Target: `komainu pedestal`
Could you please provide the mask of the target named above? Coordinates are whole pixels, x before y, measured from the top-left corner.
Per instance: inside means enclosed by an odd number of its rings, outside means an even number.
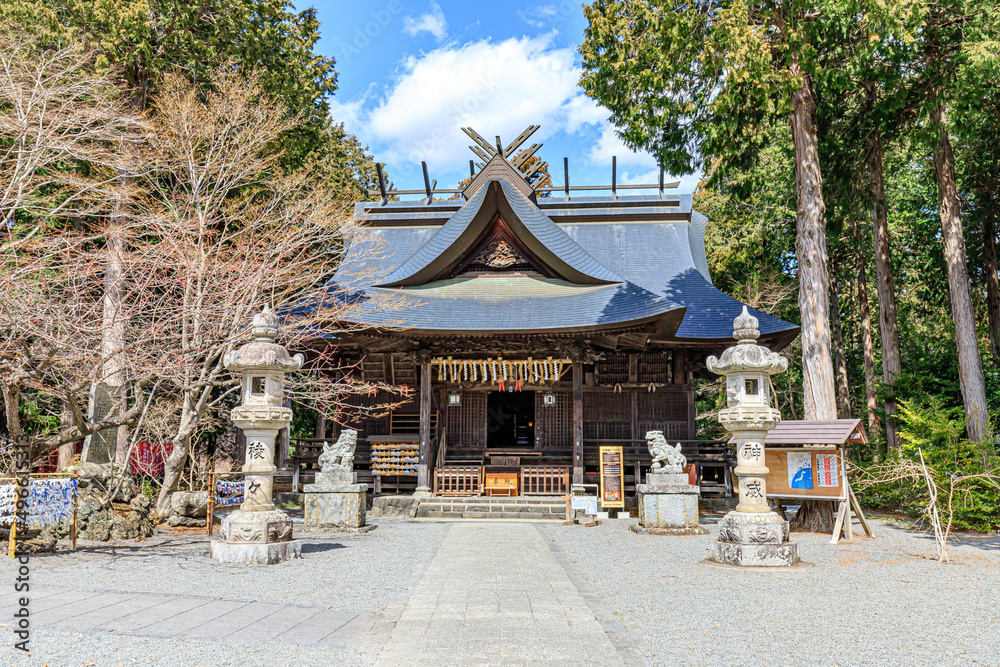
[[[679,445],[675,448],[668,445],[661,431],[649,431],[646,435],[647,444],[653,461],[652,470],[646,477],[646,483],[636,485],[640,525],[632,527],[636,533],[673,535],[702,534],[706,531],[699,526],[699,488],[690,484],[688,474],[683,472],[687,459],[681,454]]]
[[[304,522],[306,527],[348,530],[360,530],[366,525],[366,504],[367,484],[356,484],[356,475],[353,471],[353,462],[358,433],[352,429],[346,429],[335,444],[324,443],[324,450],[319,459],[321,472],[316,473],[315,483],[303,486],[305,497],[305,515]]]
[[[311,484],[304,486],[305,498],[305,526],[309,528],[358,529],[366,525],[367,484]]]

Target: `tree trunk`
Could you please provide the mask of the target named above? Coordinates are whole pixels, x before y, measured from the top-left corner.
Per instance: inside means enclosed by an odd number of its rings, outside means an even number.
[[[19,447],[25,444],[25,434],[21,426],[21,421],[19,413],[20,395],[20,390],[18,386],[4,383],[0,385],[0,393],[2,391],[7,429],[8,434],[15,447]]]
[[[855,255],[858,279],[858,296],[861,324],[861,330],[864,364],[865,389],[868,430],[869,436],[874,438],[881,430],[877,410],[877,395],[870,309],[867,291],[867,275],[864,256],[862,250],[864,241],[860,224],[855,223],[854,230],[856,240]],[[893,302],[893,315],[895,306]]]
[[[185,396],[185,402],[178,431],[173,441],[173,451],[164,463],[164,480],[156,503],[156,513],[160,518],[165,517],[169,514],[172,494],[178,489],[183,470],[189,455],[191,439],[198,420],[198,414],[193,415],[190,406],[192,402],[190,396]]]
[[[983,221],[983,238],[984,258],[987,288],[987,302],[988,324],[992,353],[995,359],[1000,360],[1000,279],[998,279],[998,264],[996,240],[996,204],[992,197],[992,192],[985,192],[981,204],[986,212]]]
[[[831,273],[831,308],[830,312],[832,341],[835,355],[835,373],[837,397],[837,410],[839,418],[850,418],[851,412],[848,375],[847,370],[840,309],[839,288],[836,273],[835,264]]]
[[[825,213],[815,120],[815,102],[809,75],[803,75],[801,88],[793,92],[790,119],[794,146],[797,210],[797,229],[796,250],[800,287],[798,301],[800,310],[803,371],[804,408],[806,420],[836,419],[836,404],[830,333]],[[793,54],[791,72],[793,76],[801,74],[797,54]]]
[[[968,419],[967,433],[970,441],[982,443],[989,437],[989,426],[986,408],[985,386],[966,262],[966,255],[953,153],[944,109],[940,104],[932,112],[932,123],[938,131],[938,140],[934,155],[934,164],[939,193],[941,228],[958,357],[959,375],[965,413]]]
[[[884,409],[886,414],[886,438],[888,451],[893,451],[899,447],[896,416],[898,410],[893,391],[895,380],[901,372],[901,358],[893,272],[891,259],[883,174],[883,160],[880,134],[873,132],[870,139],[868,156],[871,179],[874,252],[879,313],[883,380],[886,390]],[[869,416],[869,427],[872,435],[878,431],[871,428],[872,417]]]
[[[58,455],[57,470],[60,471],[69,465],[75,453],[75,442],[71,442],[61,445],[58,449]],[[63,401],[60,416],[60,431],[62,432],[68,429],[72,426],[72,414],[67,402]]]
[[[101,382],[110,387],[115,388],[120,410],[125,411],[127,407],[124,392],[124,324],[122,310],[121,283],[123,279],[123,237],[120,229],[112,228],[108,235],[105,259],[105,289],[103,301],[102,340],[102,352],[103,364]],[[117,429],[116,451],[113,460],[120,463],[124,461],[128,447],[128,428],[123,425]],[[94,415],[101,419],[105,415]]]
[[[833,501],[819,500],[803,500],[797,513],[790,523],[790,530],[800,532],[811,532],[832,534],[835,522],[833,507]]]

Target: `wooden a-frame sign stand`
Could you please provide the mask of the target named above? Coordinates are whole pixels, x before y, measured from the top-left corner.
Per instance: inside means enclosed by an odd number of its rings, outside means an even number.
[[[845,489],[848,500],[840,500],[830,543],[834,545],[838,544],[842,533],[846,541],[853,541],[853,517],[856,516],[866,536],[872,539],[873,533],[848,481],[845,478]],[[777,511],[783,519],[787,520],[781,498],[773,498]]]
[[[842,534],[847,541],[853,540],[853,519],[856,515],[866,536],[873,537],[871,529],[849,482],[846,463],[848,443],[867,443],[867,438],[859,419],[823,420],[789,420],[780,422],[776,428],[769,432],[765,440],[765,463],[770,471],[767,478],[768,496],[775,501],[776,508],[782,518],[786,518],[781,499],[838,501],[838,509],[830,543],[836,545]]]

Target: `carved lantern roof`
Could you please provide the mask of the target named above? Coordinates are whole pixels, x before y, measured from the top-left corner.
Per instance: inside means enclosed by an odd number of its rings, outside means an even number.
[[[742,312],[733,322],[733,337],[738,341],[737,345],[727,348],[719,358],[710,355],[705,364],[711,372],[722,375],[743,371],[764,372],[771,374],[781,373],[787,370],[788,362],[786,358],[765,347],[755,344],[760,334],[758,321],[744,306]]]
[[[264,310],[253,317],[252,330],[255,340],[237,349],[226,354],[223,361],[226,368],[235,372],[258,371],[280,371],[286,373],[298,370],[304,363],[303,354],[296,354],[293,358],[284,346],[275,343],[278,333],[279,318],[265,305]]]

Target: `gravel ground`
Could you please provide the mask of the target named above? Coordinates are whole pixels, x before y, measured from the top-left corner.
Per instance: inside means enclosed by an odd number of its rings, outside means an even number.
[[[443,537],[445,525],[415,523],[387,517],[377,517],[375,530],[364,534],[306,532],[296,527],[296,538],[303,542],[303,558],[270,567],[218,563],[209,557],[209,539],[204,533],[176,535],[162,532],[144,542],[123,541],[111,543],[79,542],[77,553],[67,551],[31,558],[32,583],[39,586],[136,593],[163,593],[310,605],[379,612],[412,588]],[[10,581],[17,566],[9,559],[0,559],[0,581]]]
[[[100,667],[113,666],[128,667],[132,665],[164,667],[280,667],[284,665],[299,667],[317,667],[367,665],[372,661],[350,653],[338,652],[333,656],[329,647],[298,646],[283,644],[278,648],[273,645],[255,646],[233,643],[164,639],[150,637],[117,635],[109,633],[72,633],[38,630],[32,632],[32,657],[23,656],[20,651],[9,649],[13,655],[9,662],[6,649],[2,657],[5,667]]]
[[[794,534],[802,559],[815,564],[814,568],[769,572],[728,570],[703,564],[719,515],[702,515],[710,534],[696,537],[641,537],[628,530],[629,521],[610,520],[595,528],[561,527],[546,522],[536,524],[587,598],[607,631],[654,665],[937,665],[1000,664],[1000,615],[996,614],[1000,577],[1000,537],[967,537],[951,548],[953,564],[941,565],[934,560],[934,542],[925,534],[908,532],[890,520],[873,521],[876,539],[831,546],[826,535]],[[161,593],[302,604],[381,613],[404,603],[444,538],[449,523],[373,516],[379,527],[369,534],[300,533],[305,559],[267,568],[218,564],[209,559],[206,536],[162,534],[143,543],[82,544],[79,552],[32,558],[33,585],[154,594]],[[33,659],[15,652],[7,630],[0,639],[0,664],[18,666],[199,665],[350,665],[371,663],[370,653],[275,643],[263,646],[87,632],[61,632],[38,627],[32,634]],[[0,558],[0,581],[12,581],[14,563]]]
[[[448,526],[444,524],[418,523],[387,517],[372,517],[376,530],[362,534],[305,532],[296,527],[296,538],[303,541],[303,559],[268,567],[221,564],[209,559],[209,540],[204,533],[175,535],[163,532],[143,542],[124,541],[112,543],[79,542],[77,553],[67,551],[31,558],[31,583],[37,586],[134,593],[160,593],[323,606],[333,609],[358,610],[381,613],[389,606],[406,600],[433,556]],[[14,649],[12,636],[5,627],[0,638],[0,665],[64,667],[151,665],[176,667],[217,666],[261,667],[287,664],[302,667],[372,664],[372,657],[327,646],[297,646],[283,643],[254,646],[245,644],[123,635],[114,633],[67,632],[42,628],[32,629],[30,657]],[[12,582],[16,564],[4,557],[0,561],[0,582]]]
[[[1000,664],[1000,615],[996,614],[1000,588],[1000,536],[964,539],[950,549],[952,564],[937,563],[934,542],[924,533],[910,533],[889,519],[872,521],[875,539],[856,538],[855,544],[829,545],[829,536],[793,533],[802,560],[816,564],[808,569],[770,572],[729,570],[700,563],[718,532],[714,525],[706,525],[709,535],[692,537],[638,536],[628,530],[629,521],[611,520],[596,528],[546,526],[545,531],[624,627],[629,638],[652,665],[903,665]],[[722,515],[703,516],[703,524],[715,523]]]

